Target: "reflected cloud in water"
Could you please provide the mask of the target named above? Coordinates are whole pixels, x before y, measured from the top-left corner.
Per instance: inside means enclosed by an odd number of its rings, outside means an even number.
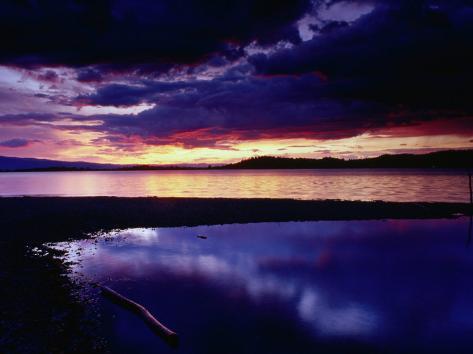
[[[448,349],[458,353],[469,352],[473,343],[473,286],[471,279],[473,260],[471,249],[464,247],[469,221],[465,218],[450,220],[337,221],[241,224],[184,228],[133,229],[112,233],[93,241],[87,240],[58,245],[69,250],[69,259],[76,262],[72,270],[92,280],[104,283],[142,303],[182,336],[181,353],[301,353],[326,352],[441,353]],[[127,314],[107,303],[103,303],[104,311],[109,314],[109,334],[119,353],[141,345],[143,352],[154,352],[157,345],[162,352],[167,351]],[[208,239],[201,239],[196,235],[205,235]]]

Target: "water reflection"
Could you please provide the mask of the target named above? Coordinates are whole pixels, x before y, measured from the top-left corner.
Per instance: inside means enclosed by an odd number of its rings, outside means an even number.
[[[473,342],[473,285],[471,281],[473,254],[464,245],[468,224],[467,217],[454,220],[400,221],[353,221],[270,223],[179,228],[133,229],[115,233],[97,241],[81,241],[60,246],[69,248],[69,257],[77,263],[73,270],[95,281],[102,282],[144,304],[161,320],[179,333],[182,342],[179,353],[443,353],[448,350],[457,353],[469,353]],[[164,353],[170,350],[150,333],[140,321],[114,305],[103,302],[108,332],[116,352]],[[196,235],[207,235],[207,240]]]
[[[466,245],[468,248],[471,244],[472,239],[473,223],[473,216],[470,216],[469,219],[468,235]]]
[[[390,201],[431,201],[468,202],[468,184],[465,179],[463,170],[403,170],[387,169],[385,170],[236,170],[163,171],[65,172],[49,173],[45,172],[31,173],[0,173],[0,196],[17,195],[101,196],[122,196],[126,197],[147,196],[175,197],[282,198],[309,199],[385,200]]]

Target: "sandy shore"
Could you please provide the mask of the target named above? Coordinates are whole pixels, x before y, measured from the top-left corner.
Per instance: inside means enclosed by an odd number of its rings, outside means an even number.
[[[41,245],[48,242],[87,237],[87,233],[132,227],[190,226],[194,225],[275,221],[382,219],[395,218],[447,218],[462,214],[472,215],[473,209],[469,204],[449,203],[413,203],[281,200],[261,199],[138,198],[88,197],[81,198],[36,197],[17,197],[13,198],[0,198],[0,284],[0,352],[61,353],[67,348],[68,353],[106,353],[106,344],[100,334],[100,322],[91,306],[73,295],[81,287],[63,276],[67,273],[67,265],[58,260],[55,255]],[[33,246],[44,250],[43,255],[39,256],[31,252]]]

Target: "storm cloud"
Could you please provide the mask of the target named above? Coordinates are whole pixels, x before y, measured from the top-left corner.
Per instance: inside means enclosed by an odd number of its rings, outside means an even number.
[[[360,19],[352,25],[335,29],[289,49],[280,51],[271,55],[257,54],[248,59],[256,68],[257,72],[263,75],[298,75],[309,72],[319,72],[331,82],[332,88],[331,92],[333,97],[368,100],[395,105],[405,105],[417,108],[448,108],[462,110],[472,108],[473,48],[473,7],[465,1],[378,1],[378,5],[374,11]]]
[[[233,44],[244,44],[254,40],[266,44],[281,40],[297,41],[298,37],[294,22],[309,9],[310,2],[306,0],[276,0],[270,2],[259,0],[218,1],[210,0],[165,1],[143,0],[109,0],[105,1],[85,0],[27,0],[23,1],[7,0],[0,5],[0,32],[2,47],[0,54],[0,62],[23,66],[46,65],[62,65],[81,66],[91,64],[125,65],[162,62],[182,63],[196,61],[216,51],[231,57]]]
[[[469,1],[398,0],[228,1],[191,0],[169,1],[61,1],[39,0],[34,1],[5,1],[0,6],[1,64],[27,72],[43,85],[34,93],[21,93],[22,101],[29,101],[31,96],[43,100],[48,113],[4,114],[0,118],[0,124],[11,126],[38,126],[80,134],[89,132],[101,134],[94,142],[119,146],[136,143],[152,145],[178,145],[185,148],[208,147],[230,150],[235,141],[290,138],[332,140],[355,137],[366,133],[405,136],[442,135],[473,136],[473,44],[473,7]]]
[[[38,141],[33,141],[26,139],[17,138],[15,139],[6,140],[4,141],[0,141],[0,145],[1,147],[16,148],[28,146],[30,144]]]

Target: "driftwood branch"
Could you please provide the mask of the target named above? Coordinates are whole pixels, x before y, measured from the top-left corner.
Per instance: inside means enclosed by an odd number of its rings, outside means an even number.
[[[106,297],[115,303],[133,312],[144,320],[144,321],[150,329],[164,340],[171,346],[176,347],[178,346],[178,335],[174,332],[161,323],[143,306],[129,299],[108,287],[106,286],[101,286],[102,291],[102,295]]]

